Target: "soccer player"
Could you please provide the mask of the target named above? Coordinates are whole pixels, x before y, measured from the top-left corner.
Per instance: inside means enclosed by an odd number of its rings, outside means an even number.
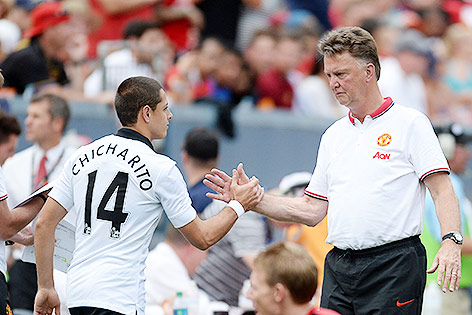
[[[60,305],[53,283],[52,268],[53,264],[54,232],[57,224],[73,206],[76,213],[75,250],[68,272],[67,304],[72,315],[81,314],[144,314],[145,295],[144,288],[144,266],[152,234],[164,210],[171,223],[197,248],[206,249],[226,234],[240,215],[260,201],[263,191],[255,178],[241,187],[236,179],[232,185],[234,192],[231,202],[217,215],[205,221],[200,220],[192,206],[184,180],[174,161],[167,157],[158,154],[152,149],[151,140],[165,138],[172,117],[164,90],[156,80],[144,77],[131,77],[121,83],[116,93],[115,106],[118,117],[124,127],[115,134],[104,137],[78,150],[66,163],[62,174],[57,181],[45,206],[38,219],[35,229],[36,260],[38,271],[38,291],[35,302],[35,315],[51,314],[54,308],[57,314]],[[239,196],[238,191],[245,191],[244,195]],[[246,200],[242,205],[237,200]]]

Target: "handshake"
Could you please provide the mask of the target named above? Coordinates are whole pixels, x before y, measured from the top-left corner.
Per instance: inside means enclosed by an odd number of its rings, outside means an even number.
[[[262,199],[264,195],[264,189],[259,185],[259,181],[254,175],[251,179],[247,176],[243,168],[243,164],[241,162],[237,168],[232,170],[232,177],[218,169],[212,169],[210,174],[205,175],[204,184],[215,191],[217,193],[206,193],[207,197],[228,203],[232,200],[236,200],[241,204],[245,211],[255,209]]]

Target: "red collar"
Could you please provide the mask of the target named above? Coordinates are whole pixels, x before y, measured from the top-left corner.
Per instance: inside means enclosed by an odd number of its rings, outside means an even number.
[[[393,105],[394,104],[391,98],[390,97],[386,97],[384,102],[379,108],[372,113],[370,115],[372,119],[375,119],[379,117],[389,110]],[[352,115],[350,110],[348,114],[349,119],[353,125],[355,122],[354,118]]]

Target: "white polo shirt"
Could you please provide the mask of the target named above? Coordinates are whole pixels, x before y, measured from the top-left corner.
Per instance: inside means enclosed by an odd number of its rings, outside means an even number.
[[[6,278],[6,255],[5,240],[0,240],[0,271]],[[3,201],[7,199],[8,195],[5,187],[5,183],[2,169],[0,166],[0,201]]]
[[[177,228],[184,226],[196,217],[184,180],[174,161],[153,151],[150,141],[135,131],[124,128],[115,135],[107,136],[79,149],[66,163],[63,172],[49,195],[66,209],[72,208],[76,215],[75,248],[72,261],[68,271],[67,288],[67,307],[76,307],[85,306],[102,308],[125,314],[143,314],[145,302],[144,289],[144,270],[150,239],[164,210],[172,224]]]
[[[349,115],[339,120],[326,130],[321,140],[316,166],[311,180],[305,192],[309,196],[328,201],[328,235],[326,242],[342,249],[362,249],[374,247],[412,236],[421,234],[423,225],[425,190],[423,180],[426,176],[438,172],[449,172],[448,165],[428,117],[416,110],[395,104],[387,97],[385,103],[373,113],[366,117],[363,124]]]

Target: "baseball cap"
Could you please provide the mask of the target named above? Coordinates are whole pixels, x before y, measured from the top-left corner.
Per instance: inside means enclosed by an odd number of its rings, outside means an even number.
[[[467,144],[472,141],[472,133],[467,131],[462,125],[456,123],[452,123],[445,126],[435,126],[434,129],[437,135],[444,134],[449,134],[453,136],[456,144]]]
[[[310,181],[312,176],[312,174],[308,172],[294,172],[283,177],[280,182],[278,186],[278,190],[281,195],[287,195],[290,193],[298,196],[300,192],[297,190],[302,190],[306,188]]]
[[[401,35],[399,37],[396,44],[396,50],[400,52],[401,51],[410,51],[415,53],[419,55],[428,56],[431,52],[431,48],[429,43],[428,38],[418,31],[410,29],[412,30],[408,30]]]
[[[27,38],[31,38],[39,35],[43,33],[47,29],[58,24],[69,20],[70,18],[69,14],[60,2],[43,2],[34,8],[31,13],[32,27],[26,31],[25,30],[24,36]]]

